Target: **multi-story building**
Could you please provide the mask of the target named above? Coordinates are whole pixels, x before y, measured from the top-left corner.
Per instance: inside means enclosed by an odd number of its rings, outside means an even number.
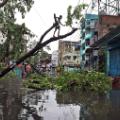
[[[96,27],[98,30],[98,41],[100,39],[108,33],[115,28],[120,25],[120,16],[105,15],[100,15],[99,18],[99,20],[97,24],[96,23]]]
[[[81,30],[80,45],[80,55],[81,63],[81,67],[84,68],[88,66],[88,57],[86,52],[87,50],[90,46],[90,42],[93,36],[93,35],[97,34],[97,32],[96,27],[95,27],[98,20],[98,16],[94,14],[85,14],[85,15],[81,20]]]
[[[69,68],[72,67],[72,68],[77,67],[81,66],[80,65],[80,55],[79,46],[79,42],[68,41],[64,41],[60,40],[59,43],[59,64]]]
[[[120,26],[120,16],[104,15],[99,16],[100,20],[98,22],[96,28],[97,26],[98,32],[98,36],[94,36],[95,38],[97,37],[98,39],[93,39],[93,40],[90,45],[91,46],[91,50],[89,51],[89,55],[93,55],[93,52],[97,47],[98,51],[97,61],[95,60],[97,64],[96,66],[100,72],[101,66],[101,64],[103,68],[101,68],[105,70],[104,71],[110,75],[118,75],[120,74],[119,69],[120,71],[119,67],[120,51],[119,47],[120,49],[119,34],[120,28],[117,26]],[[90,61],[94,62],[93,59],[94,55],[93,57],[91,57]],[[101,50],[103,51],[102,54],[98,54],[101,53]],[[104,63],[104,67],[103,65]]]

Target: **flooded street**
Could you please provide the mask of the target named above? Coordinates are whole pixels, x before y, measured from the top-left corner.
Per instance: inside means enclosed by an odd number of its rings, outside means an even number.
[[[56,91],[53,91],[50,90],[46,91],[39,91],[35,93],[30,94],[24,97],[26,98],[23,99],[24,103],[27,103],[26,108],[23,109],[21,113],[22,117],[23,116],[27,114],[28,116],[27,120],[40,120],[38,119],[43,120],[79,120],[79,115],[80,107],[79,105],[71,104],[58,104],[56,100]]]
[[[27,91],[22,88],[21,89],[20,81],[18,80],[13,80],[15,79],[7,81],[8,80],[2,81],[0,81],[0,120],[120,120],[120,91],[118,90],[114,90],[110,92],[107,96],[100,96],[93,94],[88,93],[72,92],[61,92],[59,93],[54,90],[38,91]]]

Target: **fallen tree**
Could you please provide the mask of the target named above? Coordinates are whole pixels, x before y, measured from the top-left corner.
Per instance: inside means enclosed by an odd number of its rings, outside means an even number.
[[[0,73],[0,77],[2,77],[8,73],[10,71],[17,65],[21,63],[29,57],[30,57],[40,49],[41,49],[50,43],[56,41],[67,37],[73,34],[77,29],[78,28],[74,28],[70,31],[72,32],[65,33],[67,34],[56,36],[58,37],[52,37],[47,40],[43,42],[44,37],[53,29],[57,27],[59,24],[58,22],[55,22],[49,29],[45,31],[43,35],[40,37],[39,41],[35,47],[27,53],[26,54],[22,56],[17,60],[16,61],[15,63],[9,66],[2,71]]]

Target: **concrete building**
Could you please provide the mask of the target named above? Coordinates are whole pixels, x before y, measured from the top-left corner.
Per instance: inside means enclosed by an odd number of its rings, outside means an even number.
[[[80,54],[81,64],[81,68],[87,68],[88,64],[88,57],[86,53],[86,51],[90,46],[90,42],[93,37],[93,35],[97,34],[97,32],[96,27],[95,27],[98,20],[98,16],[94,14],[85,14],[85,15],[81,20],[81,30],[80,45]]]
[[[106,15],[100,15],[99,18],[99,22],[98,20],[95,26],[96,30],[96,35],[95,33],[90,41],[90,46],[91,46],[97,41],[98,41],[107,34],[118,26],[120,25],[120,16],[116,16]]]
[[[99,29],[98,30],[98,40],[93,42],[91,45],[91,49],[98,48],[99,50],[104,49],[106,52],[105,61],[104,59],[105,63],[105,69],[106,73],[112,76],[119,76],[120,74],[120,69],[119,65],[120,66],[119,62],[120,58],[120,44],[119,39],[120,39],[119,35],[120,29],[120,16],[103,15],[99,18],[101,18],[101,20],[99,24],[98,23],[98,28],[101,28]],[[93,53],[92,52],[92,49],[91,52],[89,54]],[[99,55],[98,58],[99,60]]]
[[[79,49],[80,51],[79,42],[67,41],[61,41],[63,40],[59,41],[59,65],[63,65],[64,67],[69,68],[79,67],[80,65],[80,53]]]
[[[98,31],[98,41],[100,39],[108,33],[115,28],[120,25],[120,16],[105,15],[100,15],[102,16],[99,16],[99,20],[96,27],[97,27]]]
[[[108,38],[111,39],[108,37],[109,38],[105,37],[107,34],[111,35],[109,34],[113,35],[114,32],[111,32],[115,29],[120,25],[120,16],[103,15],[101,15],[100,17],[99,15],[99,20],[97,24],[96,23],[96,28],[98,32],[98,34],[92,36],[94,37],[91,39],[90,46],[91,46],[87,52],[89,56],[89,61],[91,68],[93,68],[99,71],[106,72],[111,74],[111,72],[108,72],[109,67],[108,67],[110,63],[109,62],[111,58],[110,58],[109,54],[111,53],[108,49],[111,45],[111,49],[114,45],[114,48],[118,43],[117,41],[115,45],[115,41],[108,44],[106,44],[108,40],[107,40]],[[117,51],[113,53],[115,54],[113,55],[118,55]],[[97,55],[95,56],[94,54],[96,51]],[[100,42],[100,47],[99,45]],[[101,41],[102,39],[102,43]],[[117,56],[116,57],[117,59]]]

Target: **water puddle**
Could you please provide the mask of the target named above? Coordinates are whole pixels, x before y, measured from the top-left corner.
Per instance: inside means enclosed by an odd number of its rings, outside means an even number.
[[[28,119],[31,120],[35,120],[33,119],[37,120],[37,118],[41,120],[71,120],[79,120],[79,115],[80,107],[79,105],[71,104],[58,104],[56,100],[56,91],[54,90],[49,90],[47,91],[39,91],[35,93],[33,93],[24,97],[23,101],[24,105],[24,109],[21,111],[21,115],[24,116],[28,116]]]
[[[93,94],[89,93],[73,92],[57,92],[54,90],[36,91],[32,92],[30,91],[26,92],[23,94],[19,81],[17,82],[13,80],[9,80],[11,81],[7,81],[1,82],[0,80],[0,120],[120,120],[120,91],[118,90],[114,90],[110,92],[107,96],[100,96]]]

